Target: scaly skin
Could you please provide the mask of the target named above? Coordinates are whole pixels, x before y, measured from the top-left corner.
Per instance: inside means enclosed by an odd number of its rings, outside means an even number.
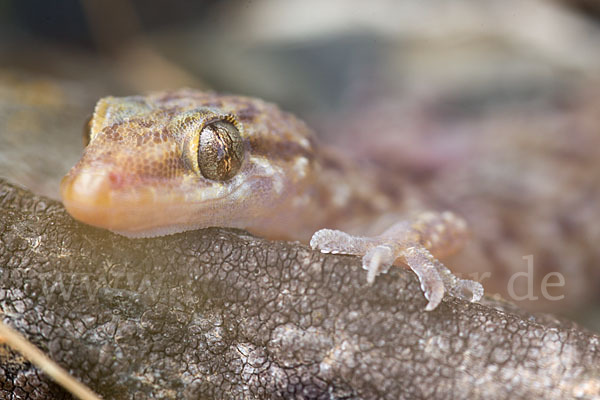
[[[66,209],[75,219],[131,237],[157,236],[211,226],[239,227],[269,238],[286,238],[306,241],[311,233],[322,228],[338,228],[344,231],[320,230],[311,238],[311,246],[322,251],[363,256],[363,267],[369,271],[367,282],[372,283],[377,275],[396,262],[403,262],[416,272],[429,303],[427,311],[437,307],[447,289],[455,295],[478,301],[482,294],[481,286],[475,282],[456,279],[435,257],[446,255],[461,247],[466,237],[466,226],[463,220],[451,213],[416,213],[407,206],[397,192],[382,189],[377,171],[359,167],[333,151],[319,146],[312,133],[303,122],[273,105],[253,98],[186,90],[120,98],[108,97],[100,100],[89,123],[89,142],[81,159],[61,182],[61,193]],[[386,229],[383,234],[371,237],[354,236],[344,232],[371,234],[382,226]]]

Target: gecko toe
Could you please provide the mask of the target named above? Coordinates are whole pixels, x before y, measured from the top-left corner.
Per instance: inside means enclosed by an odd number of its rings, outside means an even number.
[[[421,287],[425,296],[428,301],[428,303],[425,309],[427,311],[431,311],[435,309],[441,302],[443,298],[445,290],[443,283],[440,278],[440,280],[426,281],[421,281]]]
[[[310,245],[312,249],[317,249],[324,253],[331,253],[337,249],[336,243],[343,232],[327,229],[322,229],[314,233],[310,241]]]
[[[472,302],[476,302],[480,300],[484,293],[484,289],[480,283],[472,280],[461,280],[451,289],[451,294],[456,297]]]
[[[430,311],[434,309],[440,304],[445,292],[445,286],[444,281],[439,272],[438,262],[423,246],[415,245],[406,248],[403,253],[405,261],[418,278],[423,292],[426,298],[429,302],[426,307],[426,311]]]
[[[321,229],[313,234],[310,243],[311,248],[319,250],[324,253],[362,255],[365,251],[365,239],[360,237],[354,236],[339,230]]]
[[[374,281],[376,276],[387,271],[393,263],[396,257],[391,248],[385,245],[378,245],[368,250],[362,260],[363,268],[367,270],[367,280],[368,284],[372,284]]]

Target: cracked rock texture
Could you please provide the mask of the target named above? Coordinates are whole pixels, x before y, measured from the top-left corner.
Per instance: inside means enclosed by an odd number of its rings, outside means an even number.
[[[61,205],[0,180],[0,316],[104,398],[353,398],[428,399],[600,398],[600,337],[547,315],[533,316],[502,302],[488,299],[481,305],[448,298],[434,312],[423,312],[426,303],[413,273],[397,268],[378,278],[373,286],[367,286],[359,258],[319,254],[298,243],[264,241],[239,230],[209,229],[159,238],[132,240],[76,223],[67,215]],[[38,370],[6,347],[0,347],[0,399],[50,399],[69,397]]]

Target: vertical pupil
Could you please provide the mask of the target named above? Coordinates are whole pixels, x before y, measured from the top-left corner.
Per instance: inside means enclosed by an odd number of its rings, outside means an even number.
[[[220,161],[227,156],[228,150],[232,145],[232,140],[225,128],[216,124],[212,127],[214,130],[213,134],[214,136],[214,140],[215,146],[217,153],[217,160]]]
[[[218,121],[205,127],[202,131],[199,139],[198,156],[198,165],[203,176],[209,179],[218,180],[227,180],[234,176],[240,167],[243,160],[243,145],[238,131],[234,125],[225,121]]]

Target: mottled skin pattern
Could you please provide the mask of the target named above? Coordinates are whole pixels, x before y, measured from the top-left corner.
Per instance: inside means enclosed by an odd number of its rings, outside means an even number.
[[[310,175],[314,169],[309,163],[314,163],[310,132],[302,122],[271,105],[254,99],[185,90],[177,92],[122,98],[105,98],[99,101],[90,124],[90,142],[81,160],[63,181],[63,198],[71,211],[82,220],[131,236],[153,236],[214,225],[252,228],[260,233],[277,231],[269,216],[275,213],[287,222],[298,221],[310,215],[302,205],[291,201],[299,196],[313,180]],[[198,109],[217,119],[232,114],[238,122],[247,153],[243,167],[232,179],[225,181],[211,181],[191,169],[185,162],[186,153],[185,142],[197,127],[184,116],[194,116]],[[277,233],[281,236],[296,237],[297,224],[287,225]]]
[[[484,294],[479,284],[454,277],[435,257],[447,255],[460,248],[466,237],[466,226],[463,220],[449,212],[411,214],[402,200],[381,189],[375,171],[363,170],[331,151],[320,147],[304,123],[270,103],[247,97],[221,95],[185,89],[177,91],[121,98],[109,97],[100,100],[88,125],[88,144],[81,159],[62,180],[61,193],[66,208],[76,219],[131,237],[156,236],[211,226],[239,227],[269,238],[307,239],[309,234],[318,230],[311,239],[311,246],[325,252],[363,255],[363,267],[368,270],[367,281],[372,284],[378,274],[397,262],[404,262],[418,275],[431,311],[440,303],[446,290],[453,294],[476,301]],[[216,157],[213,161],[203,144],[215,129],[216,122],[226,126],[217,140]],[[230,174],[209,179],[199,166],[205,158],[209,159],[208,169],[214,170],[223,165]],[[231,170],[233,138],[242,142],[239,169]],[[378,236],[354,236],[346,232],[369,232],[383,223],[385,230]],[[338,228],[342,231],[320,228]]]
[[[386,212],[407,212],[407,207],[398,190],[391,192],[384,191],[375,171],[356,166],[339,154],[317,145],[313,133],[303,122],[272,104],[253,98],[187,90],[121,98],[108,97],[100,100],[90,121],[89,143],[82,158],[63,180],[62,193],[68,209],[92,202],[87,209],[81,210],[83,221],[131,236],[154,236],[211,225],[242,227],[265,236],[307,240],[317,228],[332,227],[364,233],[366,223]],[[185,164],[185,140],[202,127],[191,126],[180,116],[196,111],[207,112],[216,117],[230,115],[237,121],[245,146],[246,154],[243,167],[232,179],[225,181],[208,180]],[[168,212],[181,212],[184,221],[175,229],[172,213],[167,220],[161,219],[161,211],[172,205],[176,206]],[[140,216],[130,216],[131,211]],[[103,206],[105,213],[98,213]]]

